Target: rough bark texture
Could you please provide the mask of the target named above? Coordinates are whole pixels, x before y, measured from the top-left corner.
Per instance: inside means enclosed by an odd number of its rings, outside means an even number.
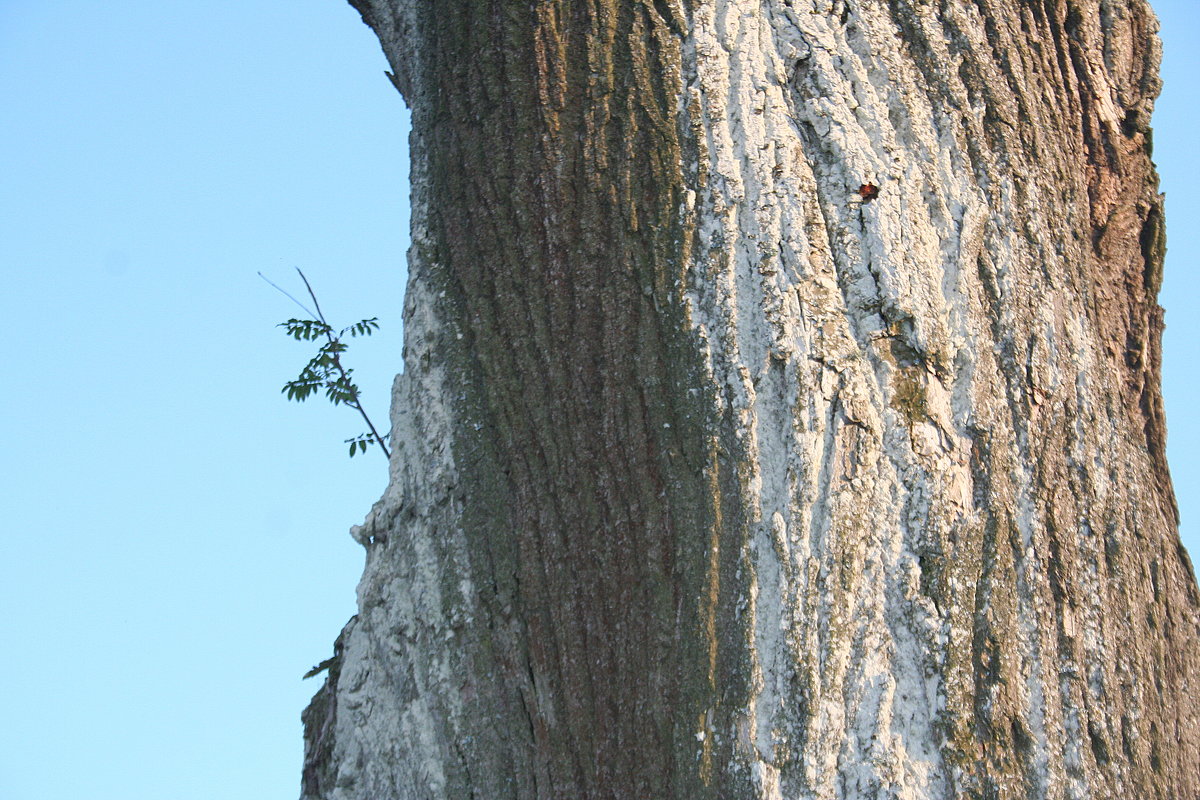
[[[305,800],[408,798],[1187,798],[1200,796],[1200,594],[1177,534],[1159,387],[1163,213],[1150,153],[1149,114],[1158,89],[1155,20],[1142,0],[353,0],[382,42],[397,86],[413,109],[413,221],[404,372],[394,386],[391,485],[355,535],[368,550],[357,615],[344,629],[327,682],[306,713]],[[880,189],[867,203],[855,191],[866,182]]]

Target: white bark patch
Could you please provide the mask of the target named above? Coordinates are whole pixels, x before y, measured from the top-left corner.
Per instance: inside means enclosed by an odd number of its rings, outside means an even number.
[[[997,397],[992,352],[1030,351],[1028,393],[1037,405],[1063,390],[1065,362],[1082,381],[1090,365],[1078,361],[1094,348],[1086,326],[1067,326],[1071,313],[1059,295],[1040,308],[1031,348],[1008,339],[1031,325],[1013,316],[1020,306],[1002,302],[998,341],[990,338],[977,262],[986,248],[1003,296],[1034,291],[1031,280],[1068,254],[998,222],[1041,214],[1038,185],[1023,184],[1019,201],[1008,169],[998,161],[981,169],[967,143],[988,109],[972,105],[962,84],[950,84],[959,114],[927,91],[887,13],[858,13],[842,3],[723,0],[696,9],[691,44],[694,67],[685,90],[701,141],[702,190],[694,202],[701,251],[687,294],[691,318],[719,393],[717,413],[732,418],[750,468],[744,481],[756,528],[743,556],[752,576],[745,608],[752,643],[754,702],[747,712],[744,754],[765,797],[943,797],[964,780],[940,726],[948,699],[971,696],[974,686],[944,686],[948,660],[971,659],[970,620],[989,611],[975,602],[975,575],[946,563],[948,593],[934,598],[921,585],[922,563],[940,556],[946,543],[979,536],[982,519],[975,509],[971,435],[987,397]],[[1017,561],[1019,641],[1008,643],[1028,680],[1018,691],[1035,751],[1041,753],[1035,791],[1055,795],[1086,743],[1076,718],[1045,719],[1044,686],[1057,686],[1059,664],[1046,658],[1045,563],[1034,475],[1015,464],[1007,477],[1017,489],[1012,510],[1024,549]],[[965,8],[958,23],[987,48],[982,22]],[[987,178],[1000,182],[1000,207],[989,209]],[[1037,449],[1019,428],[1011,447],[1026,454]],[[864,203],[857,189],[865,183],[879,186],[879,197]],[[1048,726],[1066,729],[1060,746],[1049,740]],[[1095,614],[1069,627],[1087,624],[1099,638]],[[946,52],[947,70],[962,58]]]

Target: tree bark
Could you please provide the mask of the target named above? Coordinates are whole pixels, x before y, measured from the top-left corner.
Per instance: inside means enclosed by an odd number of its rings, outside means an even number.
[[[351,0],[381,39],[396,85],[412,108],[412,223],[404,369],[393,388],[391,484],[354,535],[368,551],[357,616],[344,629],[326,683],[306,713],[305,800],[408,798],[1179,798],[1200,796],[1200,710],[1196,698],[1200,594],[1178,535],[1159,385],[1163,211],[1150,151],[1149,115],[1159,87],[1156,21],[1143,0]]]

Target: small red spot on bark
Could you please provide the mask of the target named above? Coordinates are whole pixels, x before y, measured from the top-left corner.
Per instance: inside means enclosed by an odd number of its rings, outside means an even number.
[[[858,188],[858,193],[862,199],[862,202],[868,202],[878,197],[880,188],[872,183],[865,183]]]

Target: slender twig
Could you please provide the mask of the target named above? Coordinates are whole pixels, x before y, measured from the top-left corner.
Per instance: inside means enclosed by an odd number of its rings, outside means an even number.
[[[300,276],[305,285],[308,292],[313,301],[317,311],[316,315],[322,322],[328,326],[328,324],[324,317],[315,294],[308,280],[300,268],[296,266],[296,271]]]
[[[293,296],[289,293],[270,280],[260,271],[257,273],[263,280],[292,301],[306,312],[310,317],[317,316]],[[301,276],[303,279],[303,272]]]
[[[340,363],[339,353],[335,350],[332,354],[333,360],[333,365],[341,376],[345,385],[349,388],[350,400],[349,404],[359,412],[370,431],[375,442],[381,449],[387,458],[390,459],[390,453],[358,398],[357,389]],[[304,283],[316,309],[316,317],[326,326],[326,335],[330,343],[336,341],[331,332],[332,328],[324,317],[315,293],[303,272],[297,266],[296,270]]]

